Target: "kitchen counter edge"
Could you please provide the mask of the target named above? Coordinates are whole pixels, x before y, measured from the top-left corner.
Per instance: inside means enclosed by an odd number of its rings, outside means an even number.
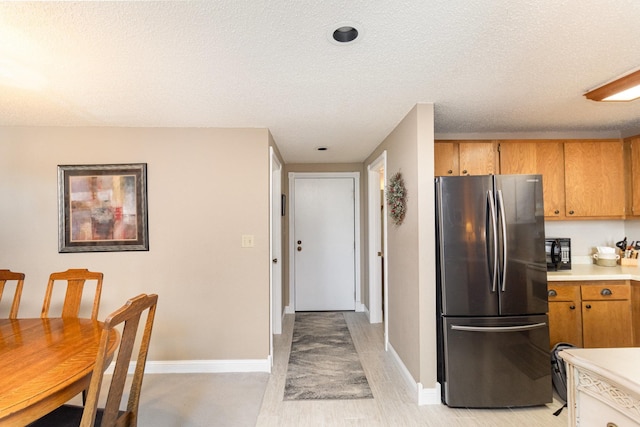
[[[551,271],[547,272],[547,282],[568,281],[588,281],[611,280],[631,280],[640,281],[640,267],[623,267],[619,266],[613,267],[604,267],[593,264],[573,264],[571,270]]]

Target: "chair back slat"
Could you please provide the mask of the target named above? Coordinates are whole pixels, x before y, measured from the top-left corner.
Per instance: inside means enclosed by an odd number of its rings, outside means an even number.
[[[2,300],[5,288],[6,288],[7,282],[15,282],[15,289],[13,298],[7,319],[17,319],[22,292],[25,275],[24,273],[14,272],[7,269],[0,269],[0,301]]]
[[[156,301],[150,306],[145,325],[136,362],[135,370],[132,382],[128,401],[126,418],[130,418],[126,425],[133,426],[137,425],[139,403],[141,390],[148,353],[157,304],[157,295],[154,295]]]
[[[112,378],[112,388],[110,388],[106,404],[104,408],[103,420],[116,419],[124,391],[124,387],[118,387],[119,383],[124,385],[128,372],[129,364],[135,341],[139,317],[134,317],[125,322],[122,334],[116,362]]]
[[[62,311],[61,317],[78,317],[80,309],[82,299],[82,295],[84,286],[84,280],[69,280],[65,295]]]

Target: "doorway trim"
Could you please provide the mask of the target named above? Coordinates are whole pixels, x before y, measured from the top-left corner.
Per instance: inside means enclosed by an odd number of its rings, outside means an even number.
[[[384,201],[385,187],[381,193],[380,182],[387,183],[387,154],[386,150],[371,163],[367,166],[368,180],[368,276],[369,302],[369,317],[370,323],[377,323],[384,322],[385,349],[388,344],[388,284],[387,205]],[[383,253],[383,267],[381,276],[379,266],[379,252]],[[378,245],[382,240],[382,246]],[[379,207],[382,206],[382,213]]]
[[[360,172],[288,172],[289,190],[289,221],[288,225],[289,233],[288,253],[289,269],[289,306],[286,312],[295,313],[295,248],[295,180],[299,178],[303,179],[308,178],[328,179],[335,178],[354,178],[354,227],[355,249],[354,256],[355,304],[355,312],[364,311],[364,306],[361,301],[361,246],[360,239],[361,234],[360,229],[361,225],[360,214]]]
[[[273,147],[269,147],[270,159],[270,203],[269,201],[270,211],[269,240],[270,277],[269,283],[270,295],[270,324],[271,328],[270,339],[270,355],[271,365],[273,365],[274,348],[273,339],[273,334],[282,334],[282,225],[281,208],[280,204],[282,189],[282,165],[274,151]]]

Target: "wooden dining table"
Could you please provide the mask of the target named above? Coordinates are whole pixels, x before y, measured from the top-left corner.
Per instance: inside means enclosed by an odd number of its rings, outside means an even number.
[[[102,329],[101,322],[89,319],[67,318],[30,318],[28,319],[0,319],[0,426],[23,426],[50,412],[88,388],[96,360]],[[108,354],[111,359],[120,341],[119,333],[112,329],[109,341]]]

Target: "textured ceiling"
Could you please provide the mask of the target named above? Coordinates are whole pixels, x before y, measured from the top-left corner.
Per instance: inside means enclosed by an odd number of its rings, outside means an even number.
[[[582,94],[606,81],[640,67],[640,2],[636,0],[395,0],[310,1],[278,0],[215,0],[199,2],[177,1],[153,2],[0,2],[0,126],[30,126],[269,127],[286,162],[358,162],[366,158],[417,102],[434,102],[436,135],[537,135],[626,136],[640,133],[640,102],[601,104],[586,100]],[[362,35],[352,44],[338,45],[330,40],[330,32],[345,23],[356,24]],[[325,153],[314,150],[318,146],[330,147]]]

